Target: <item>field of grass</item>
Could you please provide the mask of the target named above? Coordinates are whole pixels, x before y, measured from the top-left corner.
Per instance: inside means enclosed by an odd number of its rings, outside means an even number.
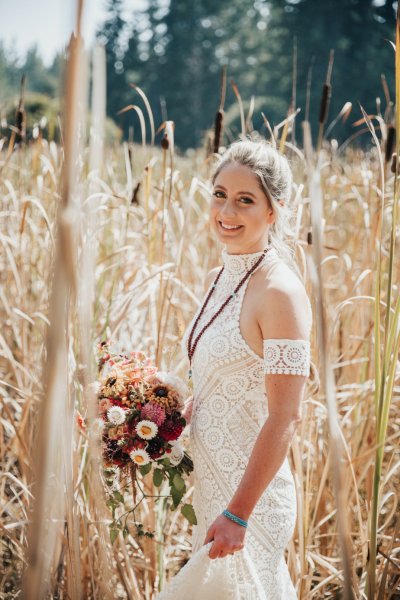
[[[181,157],[173,149],[173,124],[167,121],[163,146],[126,143],[100,150],[94,127],[87,141],[80,128],[79,43],[71,52],[62,147],[39,137],[30,143],[17,146],[9,131],[3,130],[0,157],[0,244],[0,390],[1,412],[0,445],[1,475],[0,483],[2,564],[0,598],[67,598],[110,598],[149,599],[190,556],[190,525],[178,512],[166,512],[165,500],[154,500],[154,484],[144,478],[140,520],[156,537],[127,535],[110,542],[108,496],[95,437],[77,425],[78,412],[92,422],[97,401],[86,385],[96,378],[95,343],[109,337],[128,350],[140,348],[153,357],[158,367],[186,377],[187,361],[180,347],[181,335],[202,297],[205,273],[220,262],[220,248],[208,229],[209,157],[204,149]],[[313,307],[312,357],[321,381],[307,386],[302,419],[289,454],[298,489],[298,525],[286,552],[289,569],[300,599],[341,598],[400,599],[400,373],[398,356],[400,335],[398,194],[389,151],[391,107],[385,113],[363,119],[370,150],[360,150],[354,142],[338,147],[335,141],[320,140],[318,151],[291,143],[287,124],[270,134],[291,161],[295,178],[293,198],[297,206],[296,254]],[[188,486],[186,497],[190,502],[193,489]],[[117,505],[120,514],[130,508]]]

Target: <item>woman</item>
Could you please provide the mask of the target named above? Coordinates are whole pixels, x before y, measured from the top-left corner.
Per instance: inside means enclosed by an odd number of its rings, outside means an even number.
[[[290,224],[289,202],[292,183],[291,171],[286,158],[265,141],[247,139],[232,144],[218,161],[211,178],[213,189],[210,210],[210,224],[217,237],[225,246],[222,250],[223,266],[213,269],[207,276],[203,301],[183,337],[182,346],[188,354],[193,381],[193,395],[186,412],[190,425],[191,452],[194,464],[194,507],[198,522],[193,528],[193,556],[159,596],[159,600],[175,599],[234,600],[289,600],[297,598],[284,557],[284,551],[294,531],[297,511],[295,485],[287,457],[291,441],[301,417],[301,403],[310,369],[310,336],[312,317],[310,302],[284,237]]]

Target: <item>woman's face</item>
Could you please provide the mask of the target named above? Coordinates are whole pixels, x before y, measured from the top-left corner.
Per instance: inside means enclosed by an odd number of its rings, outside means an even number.
[[[249,253],[261,251],[265,248],[268,242],[268,230],[274,219],[273,211],[269,207],[267,198],[260,186],[258,178],[249,168],[237,163],[229,163],[219,173],[214,183],[210,208],[210,224],[221,242],[227,246],[228,253]]]

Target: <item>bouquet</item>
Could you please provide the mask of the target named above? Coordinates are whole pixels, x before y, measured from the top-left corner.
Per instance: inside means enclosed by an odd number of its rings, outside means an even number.
[[[98,344],[99,358],[98,362],[99,380],[96,385],[99,416],[97,420],[100,429],[105,481],[109,489],[108,504],[112,510],[111,537],[112,543],[121,529],[124,536],[128,533],[127,517],[131,512],[135,517],[135,510],[146,495],[138,477],[138,471],[142,477],[152,477],[154,485],[159,488],[164,481],[168,482],[170,493],[157,498],[166,498],[172,502],[172,511],[177,508],[186,492],[186,478],[193,469],[193,463],[183,444],[182,433],[186,425],[182,412],[187,391],[184,382],[174,374],[159,371],[142,351],[132,351],[129,355],[112,351],[111,341]],[[123,517],[116,518],[116,508],[121,504],[125,505],[124,487],[117,484],[127,473],[130,477],[134,508],[124,513]],[[197,521],[192,504],[183,504],[180,512],[194,525]],[[143,525],[135,520],[136,534],[154,537],[153,532],[143,530]],[[138,490],[143,494],[137,503]]]

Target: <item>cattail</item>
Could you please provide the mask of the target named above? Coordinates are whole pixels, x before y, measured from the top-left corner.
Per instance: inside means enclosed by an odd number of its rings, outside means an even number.
[[[322,146],[324,125],[328,115],[331,95],[331,76],[333,65],[334,51],[331,49],[328,65],[327,73],[325,82],[323,85],[322,95],[321,99],[319,117],[319,129],[317,145],[317,151],[319,152]]]
[[[395,140],[395,135],[396,131],[395,126],[392,124],[388,126],[388,128],[385,149],[385,162],[388,163],[391,159],[392,157]]]
[[[312,245],[312,231],[309,231],[307,234],[307,243],[308,245]]]
[[[20,95],[18,107],[16,111],[15,126],[17,130],[15,140],[16,143],[20,143],[24,141],[26,136],[26,113],[24,107],[24,96],[25,78],[25,74],[22,75],[21,82]]]
[[[319,120],[319,124],[324,124],[326,120],[328,114],[331,95],[331,83],[324,83],[320,107]]]
[[[207,153],[208,157],[212,150],[214,153],[218,154],[221,141],[221,137],[223,129],[224,113],[224,106],[226,94],[226,64],[222,69],[221,73],[220,92],[220,99],[219,108],[216,114],[215,118],[214,133],[214,137],[213,144],[209,141],[209,145],[211,145],[211,149],[209,146]]]
[[[139,205],[138,194],[139,190],[141,186],[141,182],[138,182],[138,183],[133,191],[132,197],[131,200],[131,205]]]
[[[161,147],[165,150],[167,150],[169,148],[169,144],[168,135],[166,134],[165,133],[161,141]]]
[[[26,116],[24,108],[19,106],[17,109],[16,114],[16,125],[15,125],[17,130],[16,137],[15,139],[16,143],[20,143],[25,139],[26,133]]]
[[[397,153],[393,153],[392,156],[391,168],[391,172],[395,174],[396,173],[397,157]]]
[[[215,120],[214,139],[214,153],[218,153],[220,144],[221,136],[223,125],[224,112],[221,108],[216,114]]]

